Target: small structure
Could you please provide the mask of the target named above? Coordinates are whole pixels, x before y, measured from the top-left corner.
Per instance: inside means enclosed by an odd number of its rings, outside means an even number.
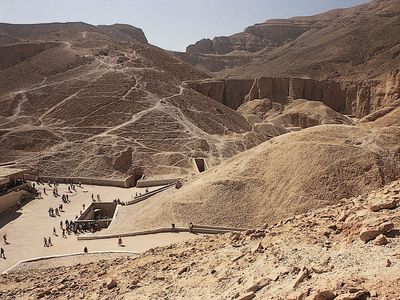
[[[94,202],[87,208],[77,220],[76,223],[84,225],[86,227],[94,228],[94,230],[99,230],[103,228],[107,228],[111,222],[113,220],[117,205],[117,202]]]
[[[25,181],[24,176],[27,170],[5,167],[0,167],[0,213],[1,213],[15,206],[20,203],[24,200],[28,199],[33,191],[30,184]]]

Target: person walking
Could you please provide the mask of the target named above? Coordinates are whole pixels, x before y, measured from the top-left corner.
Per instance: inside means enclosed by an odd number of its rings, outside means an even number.
[[[49,237],[48,240],[48,244],[49,246],[53,246],[51,239],[51,237]]]
[[[3,248],[0,248],[0,257],[4,259],[6,259],[5,254],[5,252]]]
[[[3,241],[6,246],[8,243],[7,238],[7,234],[3,234]]]
[[[193,233],[193,224],[194,223],[190,222],[189,227],[189,232],[192,233]]]
[[[53,235],[57,236],[56,229],[57,228],[53,227]]]
[[[45,236],[44,238],[44,247],[48,247],[48,242]]]

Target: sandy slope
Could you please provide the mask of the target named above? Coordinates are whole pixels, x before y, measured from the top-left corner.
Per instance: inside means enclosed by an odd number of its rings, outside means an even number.
[[[133,231],[133,228],[150,228],[171,223],[184,224],[192,223],[250,227],[273,222],[282,218],[323,206],[337,203],[341,198],[354,196],[382,186],[399,177],[400,171],[399,151],[400,131],[398,127],[389,127],[373,129],[341,125],[322,125],[280,136],[236,156],[216,167],[186,182],[181,189],[166,191],[134,206],[124,207],[119,213],[132,217],[130,222],[115,223],[113,228],[115,232]]]

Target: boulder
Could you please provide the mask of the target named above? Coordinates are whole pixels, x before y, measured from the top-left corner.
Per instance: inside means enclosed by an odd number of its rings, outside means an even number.
[[[379,245],[386,245],[388,242],[387,238],[382,234],[381,234],[375,239],[374,244]]]
[[[254,254],[258,252],[258,253],[262,253],[264,249],[264,248],[261,243],[260,241],[252,250],[253,255]]]
[[[113,279],[109,279],[108,281],[107,279],[106,285],[107,289],[111,290],[112,289],[116,287],[117,287],[117,282]]]
[[[313,295],[312,296],[312,300],[332,300],[336,298],[336,294],[331,291],[328,290],[324,291],[318,292]]]
[[[183,273],[188,272],[190,268],[187,266],[185,266],[185,267],[181,269],[178,273],[178,275],[182,275]]]
[[[388,198],[384,199],[376,197],[373,197],[375,198],[369,200],[369,206],[371,211],[375,212],[379,211],[383,209],[393,209],[397,207],[399,200],[395,198]]]
[[[307,268],[302,268],[304,269],[300,272],[295,281],[293,287],[296,288],[299,286],[302,281],[304,281],[304,280],[307,276],[308,278],[309,272]]]
[[[249,292],[247,293],[242,295],[237,298],[239,300],[249,300],[254,298],[255,296],[256,298],[256,294],[253,292]]]
[[[381,234],[383,234],[393,229],[395,225],[391,222],[386,222],[384,223],[383,223],[378,226],[369,226],[361,230],[359,237],[365,242],[367,242],[374,239]]]
[[[364,298],[367,294],[366,292],[361,290],[354,293],[348,293],[340,295],[336,298],[334,299],[337,300],[359,300],[364,299]]]
[[[269,278],[263,278],[261,279],[249,287],[246,291],[249,292],[256,292],[262,289],[266,286],[269,285],[272,280]]]

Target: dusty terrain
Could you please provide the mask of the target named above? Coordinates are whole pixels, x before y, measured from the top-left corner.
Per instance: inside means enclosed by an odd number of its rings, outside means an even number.
[[[77,188],[77,193],[67,193],[67,186],[62,183],[59,187],[60,193],[69,195],[70,203],[63,203],[60,197],[54,198],[50,188],[46,184],[47,195],[43,193],[43,185],[41,188],[43,199],[34,199],[19,209],[14,210],[10,213],[6,212],[0,215],[0,236],[6,233],[9,244],[4,245],[1,237],[0,246],[5,250],[6,260],[0,259],[0,272],[5,271],[20,261],[40,257],[59,255],[65,255],[83,252],[84,247],[88,248],[89,252],[100,251],[125,251],[139,253],[157,246],[170,244],[174,242],[184,241],[195,237],[187,233],[171,234],[166,233],[147,236],[128,237],[123,239],[124,247],[119,246],[116,238],[103,240],[78,241],[76,235],[72,233],[62,237],[62,231],[60,227],[60,221],[73,220],[84,210],[83,205],[87,208],[91,203],[91,194],[99,194],[103,202],[112,201],[119,198],[122,202],[131,200],[136,193],[144,193],[145,189],[135,188],[126,189],[122,188],[84,185],[83,188]],[[58,216],[50,217],[48,211],[49,207],[55,208],[63,204],[63,212]],[[57,260],[59,265],[78,263],[81,258],[73,258]],[[53,246],[44,248],[44,237],[51,237]],[[53,227],[55,227],[57,236],[53,235]],[[130,218],[119,221],[122,222],[129,222]]]
[[[142,30],[128,25],[94,26],[82,23],[20,25],[0,24],[0,163],[16,161],[18,166],[28,168],[30,174],[114,179],[133,178],[183,177],[183,187],[172,188],[131,206],[118,206],[117,216],[103,234],[118,234],[166,226],[194,224],[256,228],[245,233],[200,237],[187,233],[124,238],[125,250],[148,251],[137,256],[114,258],[113,254],[74,256],[22,264],[12,274],[0,276],[0,299],[60,298],[75,299],[314,299],[400,299],[400,210],[400,90],[399,47],[400,9],[398,0],[375,0],[352,9],[336,10],[315,16],[270,21],[252,26],[233,36],[201,41],[188,47],[187,54],[171,54],[148,43]],[[56,206],[60,201],[51,197],[29,203],[16,213],[1,219],[1,233],[7,233],[11,243],[5,246],[7,259],[0,262],[1,271],[19,261],[36,256],[81,252],[85,245],[91,250],[120,250],[115,239],[76,241],[75,237],[54,237],[53,247],[43,247],[43,236],[51,235],[52,227],[59,225],[59,218],[49,218],[46,211],[50,205]],[[88,192],[79,191],[65,211],[64,218],[73,219],[83,205],[91,203],[90,194],[104,194],[108,200],[130,201],[135,189],[87,186]],[[195,158],[204,159],[205,170],[202,174]]]
[[[48,269],[36,269],[37,265],[27,266],[21,272],[0,276],[0,296],[4,299],[58,298],[79,299],[209,299],[336,299],[380,299],[391,300],[400,299],[400,239],[399,231],[400,223],[400,182],[396,181],[380,190],[343,200],[338,204],[322,209],[309,211],[281,221],[275,224],[269,223],[256,230],[219,236],[209,236],[180,244],[152,249],[137,257],[123,258]]]
[[[0,106],[0,162],[17,161],[23,166],[29,168],[31,174],[89,177],[118,178],[160,175],[176,177],[197,172],[192,159],[199,157],[207,159],[210,166],[217,164],[223,159],[269,139],[272,133],[255,130],[249,122],[238,113],[193,90],[185,84],[186,81],[207,78],[205,74],[173,58],[162,50],[148,44],[141,30],[129,26],[119,25],[97,27],[81,23],[60,24],[19,25],[0,24],[0,32],[14,38],[13,43],[0,46]],[[249,135],[253,139],[244,139]]]
[[[336,125],[320,125],[274,138],[260,145],[235,156],[216,167],[186,181],[180,189],[170,189],[134,206],[123,207],[118,213],[133,217],[130,224],[117,222],[113,224],[115,230],[128,232],[137,227],[146,229],[166,225],[171,223],[184,224],[189,223],[246,227],[255,227],[316,208],[337,203],[340,199],[358,195],[380,187],[399,178],[400,172],[399,150],[400,132],[399,127],[367,128],[360,126]]]

